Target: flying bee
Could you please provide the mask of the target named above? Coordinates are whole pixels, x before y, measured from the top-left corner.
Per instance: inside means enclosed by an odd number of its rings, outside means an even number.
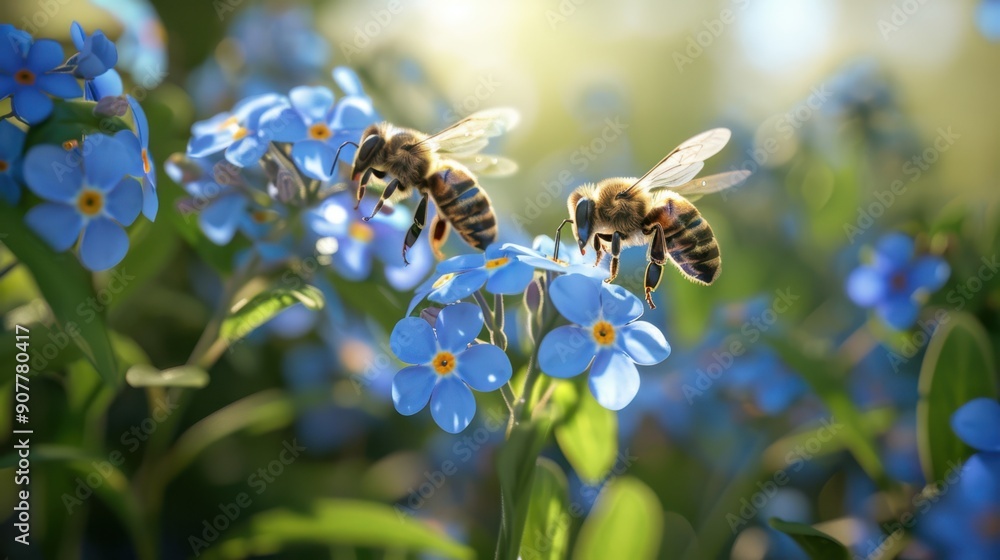
[[[644,278],[645,298],[651,309],[655,308],[651,294],[659,285],[667,258],[691,281],[704,285],[712,284],[721,272],[721,258],[718,244],[711,228],[691,202],[703,195],[717,192],[741,183],[751,174],[747,171],[735,171],[694,179],[704,166],[704,160],[719,152],[729,141],[731,134],[728,129],[720,128],[704,132],[682,143],[641,178],[612,178],[578,187],[568,198],[568,211],[573,224],[572,228],[582,254],[586,254],[586,247],[591,244],[598,254],[595,266],[599,264],[605,248],[610,248],[611,255],[609,283],[617,277],[621,248],[648,244],[647,258],[648,262]]]
[[[514,126],[519,119],[516,111],[509,109],[492,109],[475,113],[432,135],[382,122],[369,126],[363,133],[356,152],[351,178],[358,184],[356,209],[360,204],[372,175],[380,179],[390,177],[368,220],[376,215],[386,201],[394,201],[410,197],[415,190],[421,194],[412,225],[406,235],[402,252],[405,263],[407,250],[415,243],[424,228],[427,213],[428,199],[432,199],[438,210],[431,225],[431,246],[437,258],[442,258],[440,250],[452,226],[466,243],[481,251],[497,239],[497,219],[488,194],[479,186],[476,176],[512,174],[517,168],[515,163],[505,158],[480,154],[491,138],[498,136]]]

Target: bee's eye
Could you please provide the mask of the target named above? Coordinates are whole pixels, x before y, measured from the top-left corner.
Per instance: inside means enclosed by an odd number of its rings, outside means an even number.
[[[366,162],[371,160],[374,156],[377,150],[383,146],[385,142],[379,135],[372,135],[363,140],[358,152],[358,157],[359,161]]]

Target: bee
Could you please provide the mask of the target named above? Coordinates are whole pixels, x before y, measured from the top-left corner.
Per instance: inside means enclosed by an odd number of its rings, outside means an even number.
[[[517,170],[516,163],[506,158],[479,154],[491,139],[514,127],[518,120],[517,112],[510,109],[491,109],[474,113],[433,135],[383,122],[371,125],[363,132],[354,160],[351,178],[357,185],[357,208],[363,198],[372,175],[380,179],[390,177],[368,220],[375,216],[385,203],[410,197],[415,190],[422,195],[414,214],[414,221],[407,233],[402,251],[404,262],[408,250],[417,240],[425,226],[429,198],[438,208],[431,226],[431,246],[438,259],[442,258],[441,249],[452,227],[472,247],[482,250],[495,241],[498,233],[498,222],[489,196],[478,183],[476,175],[507,175]]]
[[[568,198],[568,210],[573,231],[583,255],[591,244],[597,253],[595,267],[599,264],[606,248],[610,248],[611,255],[609,283],[617,277],[621,248],[647,244],[647,266],[644,279],[645,298],[650,308],[655,309],[651,294],[659,285],[667,257],[689,281],[710,286],[718,277],[721,270],[720,250],[712,229],[691,202],[703,195],[717,192],[739,184],[751,174],[747,171],[734,171],[694,179],[704,166],[704,160],[718,153],[729,141],[731,134],[728,129],[718,128],[697,135],[678,146],[641,178],[613,178],[579,186]]]

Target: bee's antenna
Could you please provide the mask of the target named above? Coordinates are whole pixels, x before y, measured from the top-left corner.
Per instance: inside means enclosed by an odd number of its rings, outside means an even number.
[[[352,145],[356,148],[358,148],[358,144],[354,142],[350,141],[346,141],[339,146],[334,158],[332,166],[330,171],[330,175],[333,176],[335,172],[337,165],[339,161],[339,155],[343,147],[347,145]]]
[[[565,225],[573,223],[573,220],[568,219],[564,219],[561,224],[557,228],[555,236],[554,243],[553,260],[558,260],[560,245],[561,230]]]

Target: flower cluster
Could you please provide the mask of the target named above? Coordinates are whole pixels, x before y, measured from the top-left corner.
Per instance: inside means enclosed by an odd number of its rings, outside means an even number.
[[[23,200],[22,185],[41,201],[27,211],[24,222],[55,250],[61,252],[77,246],[83,266],[97,272],[117,265],[128,251],[129,239],[125,230],[142,214],[154,221],[158,208],[155,171],[149,151],[148,122],[137,100],[123,93],[121,76],[113,69],[119,60],[116,46],[101,30],[89,35],[75,22],[70,32],[77,52],[66,59],[60,43],[47,39],[36,39],[9,25],[0,26],[0,99],[10,98],[11,113],[0,122],[0,200],[15,206]]]

